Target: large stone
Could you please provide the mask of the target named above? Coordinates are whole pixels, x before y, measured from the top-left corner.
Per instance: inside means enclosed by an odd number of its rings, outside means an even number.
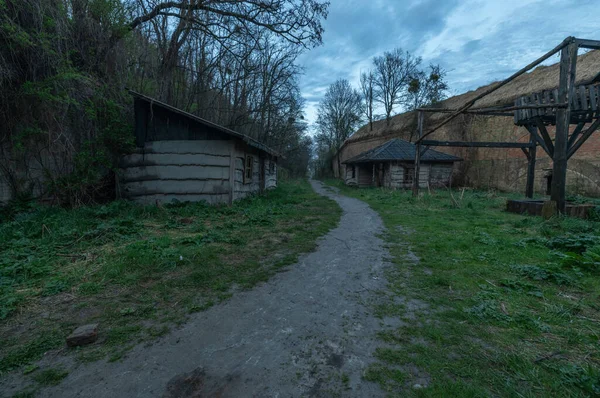
[[[96,341],[98,337],[98,324],[89,324],[81,326],[76,329],[67,337],[66,341],[68,346],[71,347],[80,346],[92,343]]]

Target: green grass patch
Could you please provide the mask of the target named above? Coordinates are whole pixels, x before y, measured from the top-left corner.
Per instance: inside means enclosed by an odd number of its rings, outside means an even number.
[[[379,361],[370,367],[364,377],[379,383],[394,396],[440,397],[445,396],[513,396],[517,397],[540,396],[600,396],[600,222],[558,217],[550,220],[504,212],[506,199],[518,195],[476,191],[434,191],[413,199],[410,192],[346,187],[338,181],[328,181],[344,194],[364,200],[381,215],[387,228],[386,239],[395,264],[388,272],[389,292],[394,300],[378,304],[374,309],[376,316],[401,318],[404,326],[378,334],[382,345],[374,354]],[[421,380],[427,380],[426,388],[413,388]],[[412,262],[409,251],[420,259]]]
[[[40,206],[15,214],[0,222],[0,374],[33,362],[46,352],[64,345],[64,338],[78,325],[95,322],[100,323],[98,343],[73,350],[82,361],[89,361],[107,357],[117,361],[128,348],[140,341],[156,338],[168,332],[170,324],[181,324],[190,313],[204,310],[241,289],[251,288],[297,260],[299,254],[313,250],[317,239],[337,224],[341,211],[335,202],[314,193],[306,180],[282,181],[277,189],[237,202],[232,206],[209,206],[202,203],[179,203],[160,206],[142,206],[124,201],[70,210]]]
[[[68,371],[61,368],[54,369],[53,367],[49,369],[43,370],[36,373],[33,378],[36,382],[43,386],[51,386],[58,385],[64,378],[68,376]]]

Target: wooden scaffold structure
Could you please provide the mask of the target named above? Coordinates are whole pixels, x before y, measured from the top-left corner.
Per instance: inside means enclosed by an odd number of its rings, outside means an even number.
[[[579,48],[600,50],[600,41],[568,37],[558,46],[503,81],[491,87],[458,109],[430,108],[417,108],[418,115],[415,166],[415,176],[413,180],[413,196],[419,195],[419,180],[420,157],[429,147],[436,146],[497,148],[521,148],[528,159],[526,194],[528,198],[533,197],[537,145],[546,152],[553,162],[551,186],[551,201],[555,202],[558,212],[565,213],[566,199],[566,178],[568,161],[595,131],[600,128],[600,85],[584,85],[576,87],[576,68]],[[497,116],[512,116],[516,125],[525,127],[529,133],[530,139],[528,143],[508,142],[461,142],[426,140],[426,138],[461,114],[467,114]],[[538,92],[518,98],[512,106],[481,108],[472,108],[477,101],[499,89],[523,74],[531,70],[559,52],[561,53],[559,82],[557,89]],[[432,128],[424,133],[424,116],[425,112],[436,113],[449,113],[448,117]],[[547,129],[549,125],[557,126],[553,143]],[[573,132],[569,135],[570,125],[575,125]]]

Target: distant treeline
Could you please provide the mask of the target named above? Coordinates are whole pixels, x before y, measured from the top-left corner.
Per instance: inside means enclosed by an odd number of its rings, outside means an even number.
[[[421,58],[399,48],[373,58],[372,68],[360,74],[360,88],[353,88],[347,80],[341,79],[330,85],[318,108],[317,131],[316,139],[317,153],[315,169],[319,175],[332,175],[332,161],[335,154],[349,137],[365,122],[369,124],[369,129],[373,131],[373,122],[384,118],[389,127],[392,116],[400,111],[409,111],[419,107],[436,103],[446,98],[448,87],[445,70],[439,65],[430,64],[427,68],[423,68]]]

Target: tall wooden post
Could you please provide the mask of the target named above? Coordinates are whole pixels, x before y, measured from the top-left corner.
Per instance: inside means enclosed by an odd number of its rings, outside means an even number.
[[[568,103],[566,108],[557,109],[556,120],[556,131],[554,148],[552,181],[551,194],[551,200],[556,202],[558,211],[564,214],[565,210],[566,183],[568,139],[571,109],[571,104],[575,91],[575,80],[578,44],[573,42],[561,50],[560,73],[558,93],[558,103]]]
[[[418,113],[418,120],[417,135],[418,133],[415,155],[415,162],[413,183],[412,192],[412,196],[418,196],[419,190],[420,161],[421,153],[421,144],[419,140],[421,138],[423,131],[423,122],[424,114],[421,110]]]
[[[535,175],[536,157],[536,150],[537,146],[536,141],[531,135],[530,139],[530,143],[533,145],[529,148],[528,157],[527,182],[526,185],[526,198],[533,198],[534,190]],[[530,128],[535,130],[537,128],[532,126]]]
[[[375,163],[373,163],[372,168],[372,176],[371,185],[372,187],[375,183]]]

